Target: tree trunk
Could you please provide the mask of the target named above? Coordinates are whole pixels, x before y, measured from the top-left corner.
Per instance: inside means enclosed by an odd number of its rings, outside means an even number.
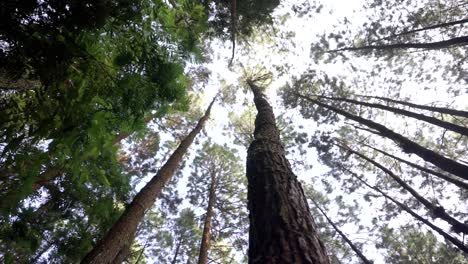
[[[403,49],[407,49],[411,48],[420,49],[439,49],[448,48],[454,46],[459,46],[468,44],[468,36],[463,36],[461,37],[457,37],[447,40],[435,42],[425,43],[402,43],[383,45],[371,45],[359,47],[350,47],[339,49],[331,50],[327,52],[329,53],[347,51],[373,50],[382,50]]]
[[[429,221],[420,216],[420,215],[409,208],[409,207],[402,203],[394,199],[382,191],[378,188],[374,186],[369,185],[368,183],[358,176],[353,172],[349,170],[346,170],[363,183],[363,184],[377,192],[397,205],[402,209],[411,215],[418,220],[422,222],[438,233],[446,239],[450,241],[455,245],[461,250],[466,253],[468,253],[468,247],[465,246],[464,243],[448,234],[440,228],[436,226]]]
[[[416,104],[399,100],[396,100],[384,97],[374,96],[358,95],[356,95],[360,97],[376,99],[397,104],[408,106],[413,108],[425,110],[447,114],[449,114],[455,116],[463,117],[468,118],[468,111],[465,111],[453,109],[442,107],[437,107],[424,105]]]
[[[211,183],[209,191],[208,200],[208,204],[204,223],[204,227],[201,242],[198,261],[198,264],[208,264],[208,253],[211,243],[211,233],[212,221],[214,206],[216,199],[216,175],[212,174],[211,177]]]
[[[420,202],[430,211],[434,218],[439,218],[445,221],[452,226],[454,231],[458,233],[460,232],[468,234],[468,225],[462,223],[448,214],[442,206],[437,206],[423,197],[415,190],[400,178],[391,171],[379,163],[358,152],[351,149],[347,146],[342,146],[338,144],[334,144],[337,146],[351,153],[356,155],[365,160],[369,162],[384,172],[397,182],[400,186],[411,194],[415,198]]]
[[[332,100],[346,102],[351,103],[357,105],[361,105],[373,108],[385,110],[394,113],[406,116],[427,122],[428,123],[441,127],[468,137],[468,128],[454,124],[429,116],[393,107],[385,105],[373,103],[364,102],[351,99],[323,96],[317,96],[318,98],[322,98]]]
[[[462,164],[441,155],[420,145],[382,125],[361,117],[352,114],[345,111],[310,98],[297,93],[295,95],[332,111],[354,121],[358,122],[380,132],[382,137],[386,137],[398,143],[404,152],[409,153],[414,153],[426,161],[431,163],[443,170],[458,176],[464,179],[468,179],[468,166]]]
[[[315,206],[322,214],[328,222],[343,239],[351,248],[358,256],[362,261],[363,263],[368,264],[373,264],[373,261],[370,261],[359,249],[333,222],[327,215],[318,205],[313,199],[309,199],[314,203]]]
[[[180,251],[180,248],[182,244],[182,239],[179,240],[181,241],[178,241],[174,255],[173,260],[172,258],[171,264],[175,264],[177,263],[177,259]]]
[[[138,225],[142,220],[146,211],[153,205],[157,197],[165,185],[172,177],[179,166],[184,155],[196,136],[201,130],[209,117],[211,108],[216,98],[215,97],[207,109],[204,115],[198,122],[195,128],[191,131],[165,163],[158,172],[134,198],[132,202],[127,207],[123,214],[111,228],[102,240],[98,242],[91,252],[90,251],[80,263],[106,264],[111,262],[119,252],[127,241],[133,237]]]
[[[405,31],[400,33],[385,37],[381,39],[380,39],[376,41],[388,40],[397,37],[405,35],[407,35],[423,31],[425,31],[438,28],[447,27],[455,25],[463,24],[468,22],[468,20],[467,18],[459,20],[443,23],[438,24],[421,28],[412,30]]]
[[[231,33],[232,51],[232,55],[230,61],[228,65],[230,67],[232,64],[234,59],[235,53],[236,26],[237,14],[237,0],[230,0],[231,2]]]
[[[365,146],[381,153],[396,160],[404,163],[412,167],[420,170],[427,173],[431,174],[449,182],[452,183],[461,188],[468,190],[468,183],[459,180],[443,174],[433,170],[408,161],[401,158],[395,156],[382,150],[376,148],[366,144],[362,144]]]
[[[249,238],[249,263],[254,264],[271,263],[269,264],[291,263],[328,264],[329,260],[324,246],[320,238],[309,208],[302,188],[293,172],[289,163],[285,156],[285,152],[279,137],[279,132],[276,126],[273,111],[260,89],[249,79],[248,83],[254,95],[254,102],[258,112],[255,122],[254,140],[248,149],[247,162],[248,192],[248,203],[250,223]]]

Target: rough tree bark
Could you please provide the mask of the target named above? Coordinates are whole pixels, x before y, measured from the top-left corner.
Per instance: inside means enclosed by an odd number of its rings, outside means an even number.
[[[281,143],[272,108],[262,93],[260,87],[256,86],[252,80],[247,80],[254,95],[254,102],[258,112],[255,122],[254,140],[248,149],[247,162],[248,192],[248,203],[250,223],[249,238],[249,263],[256,263],[260,264],[267,263],[273,264],[287,263],[330,264],[324,245],[320,239],[317,229],[310,211],[302,188],[293,172],[289,163],[285,156],[285,152]]]
[[[102,240],[98,242],[91,252],[87,254],[81,263],[92,264],[106,264],[112,261],[122,249],[125,243],[132,238],[139,224],[142,220],[146,210],[150,208],[154,203],[157,197],[166,183],[170,180],[180,164],[182,158],[193,141],[195,137],[201,130],[209,117],[212,106],[217,97],[215,97],[207,109],[204,115],[198,122],[195,128],[191,131],[165,163],[158,172],[134,198],[117,222],[111,228]]]
[[[211,174],[211,180],[209,192],[208,197],[208,202],[206,214],[204,222],[204,227],[201,242],[199,253],[198,264],[204,264],[208,263],[208,252],[210,248],[211,244],[211,232],[213,212],[216,199],[216,176],[213,171]]]
[[[424,147],[378,123],[347,112],[319,101],[297,93],[293,93],[297,96],[343,116],[347,118],[360,123],[378,131],[382,137],[386,137],[398,143],[404,152],[409,153],[414,153],[426,161],[431,163],[445,171],[451,173],[464,179],[468,179],[468,166],[457,162],[451,159],[445,157],[431,150]]]

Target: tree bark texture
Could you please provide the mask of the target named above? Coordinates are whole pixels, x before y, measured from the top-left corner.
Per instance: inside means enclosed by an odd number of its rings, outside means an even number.
[[[259,87],[249,80],[248,83],[254,95],[254,102],[258,112],[255,122],[254,140],[248,149],[247,162],[248,192],[248,203],[250,223],[249,238],[249,264],[262,264],[266,263],[273,264],[293,263],[298,264],[306,263],[311,264],[330,264],[324,245],[320,239],[317,229],[310,211],[302,188],[293,172],[289,163],[285,156],[285,151],[280,141],[279,132],[276,126],[273,110],[262,93]]]
[[[432,117],[398,108],[393,107],[385,105],[374,103],[370,103],[346,98],[342,98],[323,96],[317,96],[318,98],[322,98],[332,100],[345,102],[352,103],[352,104],[365,106],[373,108],[385,110],[397,114],[402,115],[420,120],[446,129],[460,134],[468,137],[468,128],[461,126]]]
[[[397,100],[392,99],[384,97],[375,96],[357,95],[361,97],[376,99],[384,101],[402,105],[408,106],[413,108],[425,110],[447,114],[468,118],[468,111],[465,111],[447,108],[443,107],[439,107],[424,105],[416,104],[408,102]]]
[[[374,186],[372,186],[365,181],[354,173],[348,170],[347,171],[349,172],[355,177],[368,187],[381,194],[382,196],[391,201],[397,205],[402,209],[418,220],[425,224],[438,233],[446,239],[450,241],[461,250],[466,253],[468,253],[468,247],[465,246],[464,243],[450,235],[440,228],[436,226],[429,221],[420,216],[420,215],[409,208],[409,207],[402,203],[394,199],[382,191],[378,188]]]
[[[152,206],[165,185],[172,177],[174,173],[180,165],[182,159],[184,155],[196,136],[201,130],[208,119],[210,114],[211,108],[216,98],[215,97],[207,109],[204,115],[198,122],[196,126],[180,144],[164,165],[160,169],[156,175],[141,190],[134,198],[132,202],[127,207],[123,214],[111,228],[102,240],[98,242],[91,252],[87,254],[81,263],[92,264],[105,264],[109,263],[115,258],[126,242],[132,239],[140,222],[142,221],[146,210]]]
[[[198,264],[208,264],[208,252],[210,248],[211,244],[211,236],[212,220],[216,198],[216,177],[213,173],[211,176],[211,182],[208,197],[208,202],[206,214],[204,222],[204,226],[199,253]]]
[[[424,147],[401,135],[393,131],[382,125],[367,119],[360,117],[337,108],[326,104],[322,102],[297,93],[295,95],[334,112],[354,121],[358,122],[370,128],[377,130],[381,136],[386,137],[398,143],[404,152],[409,153],[414,153],[426,161],[431,163],[445,171],[451,173],[464,179],[468,179],[468,166],[457,162],[451,159],[445,157],[431,150]]]

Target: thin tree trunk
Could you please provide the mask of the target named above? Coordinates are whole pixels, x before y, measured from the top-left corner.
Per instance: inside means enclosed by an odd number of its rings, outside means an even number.
[[[369,162],[384,172],[396,181],[400,186],[411,194],[415,198],[420,202],[430,211],[434,218],[439,218],[445,221],[452,226],[454,231],[458,233],[462,232],[463,233],[468,234],[468,225],[462,223],[448,214],[442,206],[437,206],[423,197],[415,190],[400,178],[387,168],[382,165],[374,160],[352,149],[347,146],[343,146],[339,144],[333,144]]]
[[[420,170],[427,173],[431,174],[449,182],[452,183],[461,188],[468,190],[468,183],[459,180],[443,174],[433,170],[408,161],[401,158],[395,156],[389,153],[371,146],[366,144],[362,144],[365,146],[381,153],[396,160],[404,163],[412,167]]]
[[[87,254],[81,263],[106,264],[111,262],[122,248],[127,241],[132,238],[139,224],[142,220],[146,211],[153,205],[157,197],[166,183],[170,180],[180,164],[184,155],[196,136],[201,130],[209,117],[211,108],[216,98],[216,96],[209,106],[204,115],[198,122],[195,128],[191,131],[165,163],[158,172],[135,197],[118,220],[110,229],[103,239],[96,244],[92,251]]]
[[[324,245],[319,237],[318,231],[311,214],[302,188],[293,172],[289,163],[285,156],[285,152],[279,137],[279,132],[276,126],[273,110],[262,93],[260,88],[249,79],[248,83],[254,95],[254,102],[258,112],[255,122],[254,141],[250,144],[247,157],[248,201],[250,223],[249,238],[249,263],[254,264],[272,263],[321,264],[330,263]]]
[[[396,34],[386,37],[376,40],[377,41],[388,40],[397,37],[405,35],[407,35],[423,31],[425,31],[438,28],[447,27],[455,25],[463,24],[468,22],[468,18],[450,22],[442,23],[417,29],[405,31],[400,33]]]
[[[322,98],[330,100],[346,102],[351,103],[357,105],[361,105],[369,107],[374,108],[385,110],[394,113],[406,116],[427,122],[428,123],[441,127],[446,129],[463,135],[468,137],[468,128],[461,126],[448,122],[440,120],[436,118],[417,113],[385,105],[373,103],[364,102],[351,99],[323,96],[315,96],[318,98]]]
[[[235,40],[236,32],[237,8],[237,0],[231,0],[231,33],[232,51],[232,56],[228,65],[230,67],[232,64],[234,59],[235,53]]]
[[[320,207],[313,199],[310,199],[314,204],[317,209],[321,212],[328,222],[343,239],[351,248],[358,256],[362,261],[363,263],[368,264],[373,264],[373,261],[370,261],[357,247],[335,224]]]
[[[372,186],[365,181],[360,177],[355,174],[355,173],[351,171],[346,169],[346,170],[363,183],[363,184],[377,192],[397,205],[402,209],[418,220],[425,224],[435,231],[458,247],[461,250],[466,253],[468,253],[468,247],[465,246],[464,243],[457,239],[453,237],[440,228],[436,226],[429,221],[420,216],[420,215],[409,208],[409,207],[402,203],[394,199],[385,193],[375,186]]]
[[[453,109],[442,107],[437,107],[424,105],[416,104],[399,100],[396,100],[384,97],[374,96],[360,95],[356,95],[360,97],[376,99],[397,104],[408,106],[413,108],[425,110],[447,114],[449,114],[455,116],[463,117],[468,118],[468,111],[465,111]]]
[[[182,244],[182,239],[179,240],[181,241],[178,241],[176,248],[176,252],[175,250],[174,256],[171,262],[171,264],[175,264],[177,263],[177,259],[179,254],[180,248]]]
[[[323,107],[352,120],[367,126],[380,132],[382,136],[386,137],[398,143],[404,152],[409,153],[414,153],[426,161],[431,163],[443,170],[458,176],[464,179],[468,179],[468,166],[462,164],[441,155],[420,145],[382,125],[361,117],[352,114],[345,111],[310,98],[301,94],[295,93],[295,95]]]
[[[198,261],[198,264],[208,264],[208,252],[210,248],[211,242],[211,233],[212,221],[214,206],[216,199],[216,175],[212,174],[215,172],[212,172],[211,178],[211,182],[208,197],[208,204],[204,223],[204,227],[201,242]]]
[[[332,50],[328,51],[328,53],[331,53],[345,51],[349,51],[372,50],[381,50],[404,49],[408,49],[412,48],[419,49],[439,49],[448,48],[454,46],[459,46],[468,44],[468,36],[463,36],[461,37],[457,37],[447,40],[435,42],[423,43],[403,43],[383,45],[370,45],[359,47],[350,47]]]

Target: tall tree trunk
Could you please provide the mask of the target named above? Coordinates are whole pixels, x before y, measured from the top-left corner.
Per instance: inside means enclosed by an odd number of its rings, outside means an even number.
[[[399,100],[395,100],[390,98],[376,96],[358,95],[356,96],[367,98],[377,99],[380,100],[397,104],[408,106],[413,108],[425,110],[447,114],[449,114],[455,116],[463,117],[468,118],[468,111],[465,111],[453,109],[442,107],[437,107],[424,105],[416,104]]]
[[[408,161],[393,155],[389,153],[371,146],[366,144],[362,144],[365,146],[381,153],[398,161],[406,164],[412,167],[420,170],[427,173],[431,174],[449,182],[461,188],[468,190],[468,183],[459,180],[443,174],[428,168],[419,165]]]
[[[314,203],[315,206],[322,214],[328,222],[342,238],[351,248],[358,256],[362,261],[363,263],[368,264],[373,264],[373,261],[370,261],[359,249],[335,224],[320,207],[313,199],[309,199]]]
[[[463,242],[453,237],[440,228],[436,226],[429,221],[420,216],[420,215],[412,210],[404,204],[394,199],[385,193],[375,186],[372,186],[365,181],[355,173],[349,170],[345,169],[346,170],[368,187],[379,193],[384,197],[388,199],[415,218],[431,228],[432,229],[451,242],[461,250],[466,253],[468,253],[468,247],[465,246]]]
[[[208,264],[208,252],[211,245],[211,236],[212,220],[214,207],[216,199],[216,176],[212,171],[211,181],[208,198],[208,204],[204,223],[204,227],[201,242],[199,253],[198,264]]]
[[[467,166],[445,157],[416,143],[405,137],[393,131],[382,125],[361,117],[352,114],[314,99],[308,97],[297,93],[293,93],[297,96],[334,112],[354,121],[358,122],[381,133],[381,136],[386,137],[398,143],[404,152],[409,153],[414,153],[426,161],[431,163],[443,170],[458,176],[464,179],[468,179],[468,166]]]
[[[87,254],[81,263],[106,264],[111,262],[119,252],[127,241],[133,237],[138,225],[142,220],[146,211],[153,205],[157,197],[165,185],[172,177],[174,173],[180,165],[181,160],[196,136],[201,130],[209,117],[211,108],[216,98],[215,97],[207,109],[204,115],[198,122],[195,128],[191,131],[165,163],[158,172],[135,197],[118,220],[110,229],[103,239],[96,244],[92,251]]]
[[[417,119],[446,129],[463,135],[468,137],[468,128],[461,126],[432,117],[398,108],[393,107],[385,105],[375,103],[371,103],[345,98],[332,97],[324,96],[315,96],[318,98],[322,98],[331,100],[351,103],[356,105],[360,105],[383,110]]]
[[[258,112],[255,122],[254,140],[248,149],[247,162],[248,192],[248,203],[250,223],[249,238],[249,263],[254,264],[272,263],[321,264],[330,263],[324,246],[319,237],[318,231],[311,214],[301,185],[292,171],[290,164],[286,158],[284,149],[280,141],[279,132],[276,126],[273,110],[262,93],[260,88],[249,79],[248,83],[254,95],[254,102]]]
[[[373,50],[382,50],[403,49],[407,49],[411,48],[420,49],[439,49],[448,48],[454,46],[459,46],[468,44],[468,36],[463,36],[461,37],[457,37],[450,39],[442,41],[425,43],[402,43],[383,45],[370,45],[359,47],[350,47],[332,50],[328,51],[328,53],[347,51]]]
[[[358,152],[353,150],[347,146],[343,146],[339,144],[334,144],[337,146],[369,162],[384,172],[397,182],[400,186],[411,194],[415,198],[420,202],[430,211],[434,218],[439,218],[445,221],[452,226],[454,231],[458,233],[460,232],[468,234],[468,225],[462,223],[448,214],[442,206],[437,206],[423,197],[415,190],[400,178],[391,171],[379,163]]]

